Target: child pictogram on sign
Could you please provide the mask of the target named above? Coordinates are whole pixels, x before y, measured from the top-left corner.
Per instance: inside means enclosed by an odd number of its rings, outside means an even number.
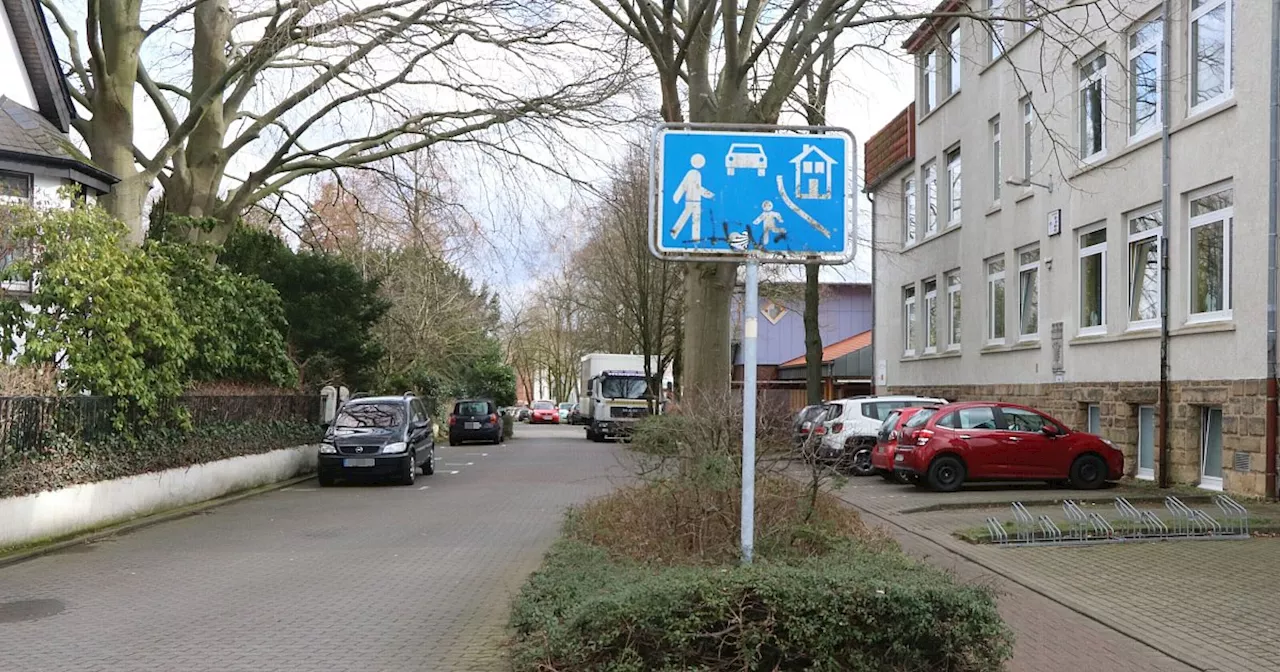
[[[778,225],[782,222],[782,215],[773,210],[773,205],[771,201],[765,200],[762,204],[762,212],[757,216],[753,222],[754,225],[763,225],[763,230],[760,239],[764,246],[768,246],[770,242],[770,234],[775,233],[780,236],[785,235],[786,230]]]

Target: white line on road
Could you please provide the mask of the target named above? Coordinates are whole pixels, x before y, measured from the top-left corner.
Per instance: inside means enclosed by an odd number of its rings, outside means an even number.
[[[455,475],[460,473],[460,471],[456,470],[454,470],[447,473],[449,473]]]
[[[466,466],[474,466],[474,462],[469,462],[464,465]]]
[[[423,491],[429,488],[431,486],[423,486],[417,489],[420,491]]]

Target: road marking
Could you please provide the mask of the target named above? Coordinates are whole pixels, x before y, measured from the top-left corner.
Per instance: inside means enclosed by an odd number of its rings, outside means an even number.
[[[466,466],[474,466],[474,462],[469,462],[464,465]]]
[[[445,466],[470,466],[474,464],[475,463],[446,463]]]
[[[461,472],[457,470],[452,470],[454,471],[447,472],[453,475],[459,474]]]
[[[423,491],[429,488],[431,486],[423,486],[417,489],[420,491]]]
[[[490,454],[487,453],[481,453],[481,456],[486,457]]]

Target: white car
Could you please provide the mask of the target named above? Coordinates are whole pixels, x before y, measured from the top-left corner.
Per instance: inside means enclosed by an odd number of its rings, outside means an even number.
[[[728,175],[732,177],[737,169],[755,169],[759,177],[765,176],[767,168],[767,159],[762,145],[746,143],[732,143],[726,156],[725,163]]]
[[[884,421],[892,411],[900,408],[939,405],[948,403],[946,399],[904,395],[906,396],[870,396],[841,399],[828,402],[826,415],[822,418],[825,431],[822,444],[818,452],[818,458],[824,462],[849,468],[853,474],[861,476],[875,473],[871,463],[871,453],[877,441],[877,435]]]

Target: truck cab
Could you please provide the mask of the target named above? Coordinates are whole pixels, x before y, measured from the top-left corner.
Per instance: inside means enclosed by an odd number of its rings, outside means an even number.
[[[582,412],[587,425],[586,432],[588,439],[598,442],[609,438],[630,436],[638,420],[650,414],[649,404],[648,383],[642,371],[607,370],[587,380],[584,389],[584,404]]]

